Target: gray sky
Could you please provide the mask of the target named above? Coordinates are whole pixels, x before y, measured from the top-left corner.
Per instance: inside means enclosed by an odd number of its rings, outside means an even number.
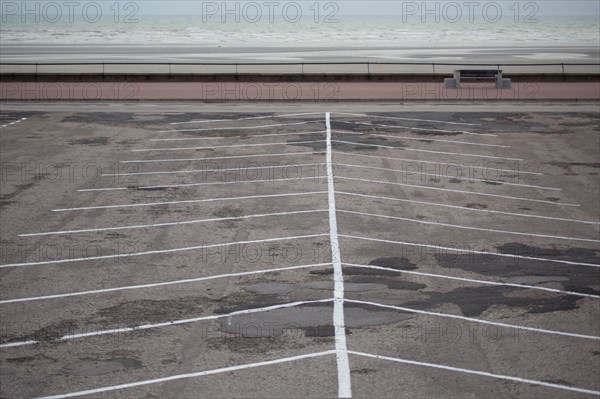
[[[465,15],[468,11],[468,7],[465,3],[476,3],[473,7],[475,14],[480,13],[483,7],[491,3],[499,3],[505,14],[514,12],[508,8],[518,1],[521,8],[520,12],[526,14],[537,9],[536,14],[541,16],[545,15],[550,16],[571,15],[594,16],[600,15],[600,0],[548,0],[526,1],[506,0],[484,1],[462,0],[426,0],[427,7],[433,9],[437,2],[440,10],[452,3],[458,4]],[[408,1],[402,0],[337,0],[331,2],[336,3],[339,8],[338,15],[401,15],[405,12],[410,11],[419,13],[423,11],[422,6],[423,0]],[[221,8],[222,0],[212,1],[203,1],[193,0],[183,1],[179,0],[161,1],[144,0],[136,2],[140,5],[140,13],[157,14],[201,14],[203,6],[207,8],[209,2]],[[282,5],[295,1],[301,4],[303,8],[307,8],[313,4],[318,2],[322,12],[326,12],[325,7],[329,0],[242,0],[228,3],[240,3],[240,7],[253,2],[259,4],[264,10],[268,9],[264,4],[269,1]],[[415,5],[418,9],[413,11]],[[453,11],[448,7],[448,12]]]
[[[424,10],[422,6],[423,2],[427,4],[427,9],[433,9],[437,6],[440,11],[445,10],[449,13],[456,13],[456,8],[452,4],[459,6],[465,18],[470,9],[465,3],[473,3],[472,9],[477,19],[481,18],[482,9],[487,5],[499,4],[502,9],[504,18],[514,16],[513,4],[518,3],[520,7],[520,17],[533,13],[537,16],[559,16],[563,15],[600,16],[600,0],[539,0],[535,1],[511,0],[484,0],[480,1],[470,0],[417,0],[413,1],[397,0],[333,0],[241,0],[237,1],[226,1],[232,9],[237,2],[240,9],[249,3],[257,4],[264,15],[269,9],[268,2],[274,3],[275,14],[280,13],[284,5],[295,2],[300,4],[304,14],[310,13],[309,7],[317,3],[322,15],[336,10],[335,15],[403,15],[409,13],[411,17],[419,17]],[[80,7],[89,3],[101,3],[103,9],[109,7],[116,2],[120,5],[122,13],[133,10],[132,6],[137,8],[136,15],[201,15],[206,7],[216,7],[219,13],[222,8],[223,0],[206,1],[198,0],[58,0],[51,1],[47,0],[38,1],[34,0],[0,0],[1,11],[5,11],[7,6],[21,8],[23,4],[27,7],[42,7],[46,4],[51,3],[62,5],[67,1],[75,2]],[[248,7],[249,13],[256,8]]]

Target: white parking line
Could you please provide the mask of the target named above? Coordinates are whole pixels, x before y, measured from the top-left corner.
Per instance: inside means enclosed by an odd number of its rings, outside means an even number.
[[[348,351],[349,354],[360,356],[383,360],[432,368],[445,370],[462,373],[475,375],[510,381],[522,383],[575,392],[596,395],[600,395],[600,391],[593,390],[546,382],[517,377],[498,374],[450,366],[405,359],[397,358],[354,351]]]
[[[486,165],[461,164],[453,163],[447,163],[435,161],[430,161],[418,159],[410,159],[404,158],[392,157],[369,155],[357,153],[350,153],[339,151],[333,151],[334,154],[341,154],[356,157],[356,156],[361,157],[372,158],[381,160],[382,159],[386,159],[398,161],[404,161],[418,163],[422,163],[440,165],[444,165],[453,166],[461,168],[466,168],[467,170],[482,169],[489,171],[500,172],[507,172],[515,174],[519,174],[522,173],[530,175],[538,175],[542,177],[543,173],[526,171],[520,170],[509,169],[493,168]],[[500,175],[502,178],[502,173]]]
[[[193,169],[169,171],[138,172],[124,173],[120,174],[120,173],[115,174],[113,173],[100,174],[103,177],[134,176],[149,175],[174,174],[193,173],[206,173],[230,171],[251,170],[274,169],[282,168],[299,167],[314,166],[319,164],[315,163],[310,163],[308,164],[299,164],[279,165],[259,166],[261,167],[252,166],[244,167],[242,166],[234,168],[214,169]]]
[[[180,122],[173,122],[169,124],[173,125],[200,123],[226,122],[231,121],[253,120],[268,119],[273,119],[281,117],[298,116],[317,115],[321,115],[323,112],[314,112],[310,113],[298,113],[277,115],[261,116],[253,117],[233,118],[227,119],[205,120],[196,120]]]
[[[391,146],[372,144],[345,141],[343,140],[331,140],[335,143],[355,145],[360,146],[364,146],[380,148],[400,150],[404,151],[419,152],[437,154],[457,156],[471,157],[478,158],[493,159],[513,161],[524,161],[524,159],[517,158],[503,157],[491,156],[475,154],[438,151],[420,149],[410,148],[398,146]]]
[[[442,250],[453,252],[471,254],[479,254],[489,256],[505,257],[507,258],[531,260],[546,262],[565,264],[569,265],[582,266],[600,268],[600,264],[587,263],[583,262],[578,262],[556,259],[544,258],[529,256],[519,255],[472,250],[461,249],[428,244],[409,242],[398,241],[364,237],[341,234],[339,236],[341,237],[360,240],[392,244],[426,248]]]
[[[388,271],[400,274],[405,274],[443,279],[487,285],[512,287],[522,289],[530,289],[556,293],[561,294],[593,298],[600,299],[600,295],[588,294],[545,287],[511,283],[500,282],[485,280],[465,278],[414,271],[389,268],[375,265],[368,265],[348,263],[344,262],[343,265],[353,267]]]
[[[0,126],[0,129],[13,125],[17,124],[26,120],[28,119],[26,118],[21,118],[21,119],[5,124]]]
[[[422,128],[406,126],[393,125],[377,124],[361,122],[345,121],[336,120],[335,123],[340,123],[356,125],[370,126],[391,128],[411,130],[417,131],[432,132],[436,132],[456,134],[462,134],[482,136],[497,136],[492,134],[486,134],[461,130],[453,130],[430,128]]]
[[[215,140],[247,138],[281,136],[307,135],[314,134],[321,134],[325,132],[321,130],[321,131],[296,132],[294,133],[279,133],[263,134],[253,135],[233,136],[229,136],[201,137],[179,138],[150,139],[149,141],[153,142],[168,141],[184,141],[207,140]]]
[[[423,205],[445,207],[453,209],[458,209],[466,211],[470,211],[488,213],[507,215],[511,216],[535,218],[559,221],[572,222],[586,224],[600,225],[600,222],[574,219],[562,218],[547,216],[527,214],[507,212],[486,209],[472,208],[465,206],[460,206],[429,202],[405,199],[382,196],[369,195],[363,194],[339,191],[336,191],[336,194],[351,196],[394,201],[419,204]]]
[[[262,183],[283,182],[309,180],[313,180],[316,182],[320,182],[319,177],[295,177],[293,178],[267,179],[255,180],[244,180],[225,182],[212,182],[190,183],[185,183],[165,185],[159,185],[141,186],[133,188],[125,187],[102,188],[90,189],[81,189],[76,191],[81,192],[111,191],[115,190],[125,190],[129,189],[138,190],[143,190],[165,188],[176,188],[183,187],[204,186],[221,185],[244,184],[255,184]]]
[[[217,374],[224,373],[230,373],[235,371],[258,367],[280,364],[305,359],[321,357],[335,354],[334,350],[319,352],[259,362],[239,365],[204,371],[181,374],[149,380],[145,380],[132,383],[122,384],[87,390],[49,396],[42,397],[37,399],[62,399],[75,397],[95,394],[136,387],[185,379]]]
[[[238,315],[266,312],[273,310],[289,308],[308,304],[333,302],[332,298],[318,300],[300,301],[258,308],[247,309],[224,314],[206,316],[187,319],[183,319],[166,322],[142,325],[105,330],[92,331],[83,333],[65,335],[56,339],[56,341],[67,341],[75,339],[100,336],[105,335],[139,331],[172,326],[199,322],[200,321],[220,319]],[[20,347],[40,343],[39,341],[18,341],[0,345],[0,348]]]
[[[548,200],[542,200],[519,197],[510,196],[470,191],[449,189],[434,187],[404,183],[400,183],[367,179],[353,178],[341,176],[336,176],[336,179],[355,181],[360,181],[364,182],[380,184],[395,185],[415,188],[459,193],[464,194],[476,195],[493,197],[514,200],[542,203],[551,204],[559,206],[566,206],[579,207],[578,204],[561,203]]]
[[[334,286],[334,298],[333,321],[335,328],[335,341],[338,379],[338,398],[351,398],[351,377],[347,349],[344,312],[344,281],[340,249],[338,237],[334,181],[334,177],[332,161],[331,134],[330,113],[326,113],[327,142],[326,147],[327,151],[326,158],[328,189],[329,221],[330,242],[332,258]]]
[[[296,211],[280,212],[261,214],[254,214],[241,216],[201,219],[183,221],[159,223],[152,224],[134,225],[112,227],[96,228],[73,230],[68,230],[34,233],[19,234],[18,237],[29,237],[55,235],[76,234],[92,232],[99,232],[121,230],[149,228],[186,225],[193,224],[238,220],[279,216],[289,216],[294,215],[327,212],[327,208],[320,210],[312,210]]]
[[[5,304],[43,300],[82,296],[112,292],[160,287],[205,281],[216,279],[271,273],[293,270],[331,266],[331,263],[321,263],[319,264],[313,264],[258,270],[245,272],[222,274],[218,275],[194,278],[155,283],[127,286],[68,293],[14,299],[4,300],[0,301],[0,304]]]
[[[149,163],[172,162],[180,162],[199,161],[214,160],[237,159],[263,157],[295,156],[300,155],[310,155],[323,154],[325,151],[307,151],[305,152],[275,153],[259,154],[255,154],[232,156],[207,157],[197,158],[184,158],[162,159],[151,159],[137,160],[119,161],[119,163]]]
[[[6,264],[0,265],[0,268],[9,268],[16,267],[35,266],[53,264],[60,264],[94,260],[112,259],[116,260],[124,258],[160,254],[173,253],[213,248],[260,243],[296,240],[300,239],[315,238],[329,236],[329,233],[312,234],[297,236],[282,237],[266,239],[242,241],[203,245],[199,245],[187,247],[147,251],[131,253],[97,256],[91,257],[71,258],[55,260],[32,262]]]
[[[404,140],[411,140],[423,142],[438,142],[456,144],[488,147],[505,148],[511,148],[507,145],[489,144],[452,140],[434,139],[422,137],[421,138],[415,137],[398,136],[396,135],[383,134],[364,132],[349,131],[343,130],[334,129],[333,132],[335,133],[350,134],[363,136],[367,136],[382,137],[399,139]]]
[[[456,122],[437,120],[424,119],[410,118],[397,117],[380,115],[376,115],[355,113],[335,112],[331,114],[337,115],[341,115],[356,116],[374,118],[380,118],[398,120],[418,121],[438,123],[456,125],[480,126],[480,124],[467,123],[461,122]],[[491,136],[496,136],[495,134]]]
[[[477,323],[497,326],[499,327],[516,329],[548,334],[577,338],[593,340],[600,340],[600,336],[589,335],[552,330],[509,324],[462,316],[451,314],[427,311],[411,308],[384,304],[359,300],[345,299],[345,302],[354,303],[364,305],[369,305],[377,307],[393,309],[407,312],[439,317],[457,319]]]
[[[335,165],[357,168],[376,170],[399,172],[405,176],[430,176],[439,178],[454,179],[460,182],[465,181],[469,182],[474,181],[486,183],[498,184],[502,185],[524,187],[555,191],[562,191],[562,189],[553,187],[542,186],[518,183],[504,182],[506,181],[487,179],[482,179],[471,177],[464,178],[460,177],[445,176],[440,173],[432,173],[414,172],[405,170],[389,168],[376,167],[361,165],[338,163]]]
[[[320,123],[320,120],[315,120],[311,121],[307,121],[290,123],[280,124],[275,124],[255,126],[242,126],[234,127],[236,126],[209,128],[201,128],[185,129],[163,130],[159,131],[160,133],[175,132],[191,132],[208,131],[231,130],[246,130],[261,129],[273,127],[278,127],[293,126],[304,125],[314,123]]]
[[[531,237],[548,238],[552,239],[600,243],[600,240],[575,237],[550,235],[534,233],[519,232],[493,229],[475,227],[445,223],[428,221],[417,219],[404,217],[392,216],[362,212],[338,209],[338,212],[343,213],[365,216],[387,219],[394,220],[399,220],[414,223],[447,227],[459,229],[490,232],[495,233],[526,236]]]
[[[315,192],[305,192],[295,193],[273,194],[249,196],[214,198],[188,200],[170,201],[146,203],[96,206],[55,209],[52,209],[53,212],[75,211],[82,210],[109,209],[123,208],[152,206],[194,203],[211,202],[244,200],[253,199],[272,198],[315,195],[326,194],[326,191],[319,191]]]
[[[270,143],[248,144],[218,146],[189,147],[164,148],[146,149],[134,149],[129,151],[136,152],[142,152],[165,151],[174,151],[197,150],[213,149],[232,148],[256,147],[279,146],[302,144],[324,143],[326,140],[312,140],[310,141],[294,141],[290,142]]]

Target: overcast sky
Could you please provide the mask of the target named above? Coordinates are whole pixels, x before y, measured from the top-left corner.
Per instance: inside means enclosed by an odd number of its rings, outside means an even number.
[[[556,16],[565,15],[600,16],[600,0],[539,0],[535,1],[518,1],[522,14],[535,10],[531,7],[539,7],[536,15],[552,15]],[[402,15],[403,11],[410,10],[410,7],[416,6],[422,8],[422,0],[413,1],[395,0],[336,0],[339,10],[338,15],[397,15]],[[142,0],[137,2],[140,6],[140,13],[147,14],[200,14],[209,2],[221,8],[222,0],[210,1],[188,0],[189,1],[173,0],[154,1],[150,0]],[[514,0],[477,1],[471,0],[426,0],[427,7],[435,8],[434,3],[439,3],[440,9],[450,3],[461,5],[462,12],[466,14],[468,10],[464,3],[470,2],[478,4],[473,8],[476,12],[487,4],[494,3],[500,4],[502,8],[506,13],[510,12],[509,7],[518,2]],[[302,4],[302,8],[307,8],[314,3],[318,3],[322,9],[330,0],[324,0],[242,0],[237,2],[242,6],[247,3],[255,2],[266,9],[265,2],[271,1],[282,5],[295,1]]]
[[[417,0],[413,1],[399,0],[288,0],[240,0],[238,1],[226,1],[231,8],[235,7],[233,3],[238,3],[240,8],[249,3],[257,4],[262,10],[263,14],[269,10],[268,2],[274,3],[274,10],[279,11],[284,5],[295,2],[301,4],[304,13],[316,3],[324,15],[334,10],[329,3],[335,3],[336,15],[404,15],[409,11],[418,17],[425,8],[421,5],[425,2],[428,9],[435,9],[436,5],[440,10],[452,4],[459,6],[463,15],[467,15],[469,8],[465,3],[473,3],[472,8],[476,17],[481,17],[481,9],[487,5],[500,4],[504,15],[512,15],[514,4],[518,2],[520,9],[520,14],[527,15],[535,11],[535,16],[558,16],[563,15],[600,16],[600,0],[539,0],[535,1],[499,0],[434,0]],[[200,15],[208,7],[217,8],[219,13],[222,8],[223,0],[119,0],[40,0],[20,0],[16,1],[0,0],[3,12],[8,4],[14,12],[16,6],[19,10],[24,4],[26,8],[41,7],[49,3],[57,4],[64,8],[63,4],[70,2],[75,3],[80,9],[83,5],[93,3],[102,4],[103,10],[118,2],[122,12],[133,10],[131,3],[137,8],[136,15]],[[448,12],[456,12],[450,7]]]

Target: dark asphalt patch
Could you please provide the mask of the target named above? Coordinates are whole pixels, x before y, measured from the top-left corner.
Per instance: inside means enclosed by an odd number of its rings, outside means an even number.
[[[497,277],[511,283],[524,283],[528,281],[534,284],[537,279],[540,283],[550,281],[560,283],[565,290],[590,294],[600,295],[600,290],[596,289],[600,284],[600,275],[597,269],[592,267],[562,265],[554,264],[544,261],[502,257],[483,254],[435,254],[438,264],[444,268],[459,269],[484,275]],[[600,259],[597,250],[582,248],[552,249],[535,247],[516,243],[512,243],[496,247],[499,253],[570,261],[586,263],[597,263]]]
[[[71,139],[66,142],[70,145],[85,145],[92,146],[107,145],[109,142],[109,137],[94,137],[92,138]]]
[[[403,306],[415,308],[422,310],[432,310],[439,306],[448,303],[457,304],[464,316],[471,317],[479,316],[492,306],[501,305],[505,305],[514,308],[526,309],[528,313],[546,313],[558,311],[566,311],[578,308],[577,302],[580,298],[569,295],[554,296],[549,298],[538,298],[511,296],[506,295],[523,292],[527,290],[509,287],[487,287],[471,287],[459,288],[452,291],[443,293],[435,292],[429,294],[427,299],[422,301],[413,301],[402,304]]]

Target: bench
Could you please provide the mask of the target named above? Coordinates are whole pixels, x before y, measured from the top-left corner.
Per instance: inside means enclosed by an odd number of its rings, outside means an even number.
[[[496,89],[511,88],[511,79],[503,79],[502,74],[502,70],[496,69],[480,69],[468,70],[460,69],[454,71],[454,77],[445,79],[444,82],[446,88],[460,88],[461,80],[494,80]]]

